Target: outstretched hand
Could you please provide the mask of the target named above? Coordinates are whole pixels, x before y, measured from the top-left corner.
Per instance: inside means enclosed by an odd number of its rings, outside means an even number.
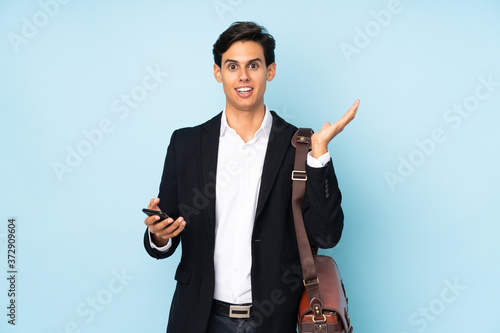
[[[344,129],[346,125],[350,123],[354,118],[356,114],[360,101],[361,100],[357,99],[344,115],[343,117],[333,124],[326,122],[322,127],[320,131],[313,134],[311,138],[312,146],[312,157],[317,158],[324,154],[328,151],[327,149],[328,143]]]

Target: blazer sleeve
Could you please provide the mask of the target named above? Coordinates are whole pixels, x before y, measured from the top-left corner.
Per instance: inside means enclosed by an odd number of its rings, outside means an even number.
[[[306,190],[303,208],[304,223],[309,240],[312,246],[319,248],[330,248],[335,246],[340,240],[343,228],[344,215],[341,206],[341,193],[339,189],[337,179],[334,171],[332,159],[322,168],[314,168],[306,165],[307,179],[306,186]]]
[[[160,198],[159,208],[170,216],[175,219],[179,216],[178,207],[178,187],[177,174],[176,170],[178,161],[176,161],[176,137],[177,131],[173,132],[167,151],[159,191],[158,198]],[[144,245],[148,254],[155,258],[160,259],[166,258],[170,256],[174,253],[180,242],[180,234],[172,239],[172,245],[167,251],[163,252],[156,249],[152,248],[149,241],[148,229],[147,227],[144,236]]]

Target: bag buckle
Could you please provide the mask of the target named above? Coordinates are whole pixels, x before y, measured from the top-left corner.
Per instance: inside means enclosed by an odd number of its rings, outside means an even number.
[[[251,305],[245,306],[243,306],[231,305],[229,311],[229,317],[232,318],[250,318],[250,313]]]
[[[304,287],[305,286],[306,286],[310,284],[315,284],[315,283],[319,284],[319,277],[316,277],[316,279],[307,281],[305,280],[303,280]]]
[[[305,181],[307,180],[307,176],[306,171],[294,170],[293,169],[291,179],[294,180],[301,181]]]

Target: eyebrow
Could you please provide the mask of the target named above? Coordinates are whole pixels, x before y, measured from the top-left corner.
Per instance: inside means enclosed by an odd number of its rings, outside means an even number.
[[[263,63],[263,61],[259,58],[254,58],[256,59],[252,59],[247,62],[249,63],[254,62],[258,62]],[[240,63],[236,60],[230,59],[228,59],[223,63],[225,64],[229,62]]]

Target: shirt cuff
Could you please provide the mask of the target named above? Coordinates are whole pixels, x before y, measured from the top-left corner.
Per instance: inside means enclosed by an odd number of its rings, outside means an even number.
[[[330,155],[328,151],[326,153],[322,155],[318,158],[314,158],[312,155],[312,152],[309,152],[307,156],[307,165],[314,168],[320,168],[325,166],[330,160]]]
[[[150,245],[152,248],[157,250],[161,252],[167,252],[170,248],[172,245],[172,239],[170,238],[165,246],[161,247],[156,246],[152,241],[151,238],[151,234],[149,231],[148,233]]]

